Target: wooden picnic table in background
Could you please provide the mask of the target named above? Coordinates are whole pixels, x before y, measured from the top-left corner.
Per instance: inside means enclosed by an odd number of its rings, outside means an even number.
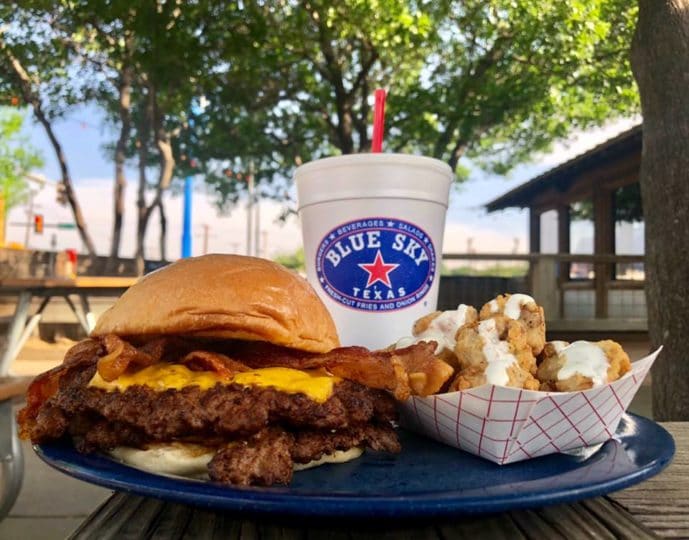
[[[40,321],[44,310],[53,297],[63,297],[87,335],[95,326],[95,318],[92,314],[89,301],[89,297],[112,297],[119,296],[138,280],[134,277],[117,277],[81,276],[72,279],[56,278],[35,278],[19,279],[13,278],[0,280],[0,295],[17,297],[17,303],[14,314],[8,328],[5,349],[0,360],[0,376],[7,375],[11,365],[26,341]],[[41,302],[35,313],[29,316],[29,312],[33,298],[42,298]],[[78,296],[81,309],[77,308],[71,296]]]
[[[439,519],[424,523],[402,522],[391,519],[382,519],[372,523],[353,520],[295,521],[278,521],[266,516],[257,518],[214,512],[174,503],[117,492],[86,519],[70,538],[76,539],[99,538],[170,538],[285,539],[362,539],[366,538],[405,539],[493,538],[502,539],[541,539],[566,538],[570,539],[607,538],[640,539],[662,537],[689,538],[689,422],[661,423],[676,439],[676,455],[672,464],[659,475],[633,487],[605,496],[574,503],[526,510],[519,510],[490,515]]]

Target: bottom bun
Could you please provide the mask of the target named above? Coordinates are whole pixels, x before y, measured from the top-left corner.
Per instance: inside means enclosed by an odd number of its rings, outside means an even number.
[[[164,444],[149,444],[146,449],[139,449],[128,447],[116,447],[109,452],[112,457],[130,466],[153,473],[198,478],[208,477],[207,465],[216,453],[216,449],[194,444],[173,442]]]
[[[117,447],[108,452],[112,457],[130,466],[153,473],[196,478],[208,478],[207,466],[215,454],[217,449],[189,443],[172,442],[168,443],[149,444],[146,449],[139,449],[128,447]],[[354,447],[347,450],[338,450],[330,454],[325,454],[320,458],[304,464],[294,463],[294,470],[299,471],[330,463],[344,463],[356,459],[362,455],[364,448]]]
[[[328,463],[341,464],[356,459],[361,456],[363,452],[363,448],[358,447],[354,447],[347,450],[337,450],[330,454],[326,454],[317,460],[314,460],[304,464],[296,463],[294,465],[294,471],[299,471],[312,468]]]

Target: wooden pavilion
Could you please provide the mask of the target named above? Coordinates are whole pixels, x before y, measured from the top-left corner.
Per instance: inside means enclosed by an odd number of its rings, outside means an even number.
[[[605,320],[604,329],[646,330],[644,284],[643,279],[629,279],[620,275],[620,267],[643,268],[643,255],[618,255],[616,248],[616,222],[642,220],[638,182],[641,158],[642,126],[638,125],[515,188],[487,204],[486,209],[491,212],[514,207],[529,208],[529,236],[532,290],[536,295],[546,299],[561,321],[571,321],[568,326],[601,327],[601,320]],[[593,223],[593,253],[573,255],[571,243],[572,219],[581,219],[582,214]],[[557,253],[544,254],[542,248],[543,232],[557,238]],[[542,217],[547,212],[557,215],[557,231],[544,231]],[[592,271],[584,276],[572,275],[571,268],[577,265],[588,264]],[[643,276],[642,270],[636,274]]]

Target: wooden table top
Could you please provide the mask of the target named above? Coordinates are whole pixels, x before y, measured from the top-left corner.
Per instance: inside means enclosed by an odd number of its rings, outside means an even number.
[[[387,520],[371,523],[329,521],[309,524],[262,519],[251,520],[241,516],[213,512],[173,503],[121,493],[116,493],[90,516],[69,538],[158,538],[299,539],[425,539],[470,538],[526,539],[561,538],[622,538],[637,539],[666,537],[689,537],[689,421],[662,424],[675,438],[677,452],[673,463],[661,474],[634,487],[606,496],[567,505],[561,505],[482,516],[437,520],[431,523],[403,523]]]
[[[104,289],[123,290],[133,285],[139,279],[135,277],[107,276],[79,276],[75,278],[12,278],[0,280],[0,293],[17,292],[24,290],[72,289],[78,291],[92,289]]]
[[[29,377],[0,376],[0,401],[2,401],[17,396],[21,396],[25,395],[33,378]]]
[[[609,497],[627,509],[642,523],[662,537],[689,538],[689,422],[668,422],[660,424],[675,438],[676,453],[670,466],[660,474],[640,484],[613,494]]]

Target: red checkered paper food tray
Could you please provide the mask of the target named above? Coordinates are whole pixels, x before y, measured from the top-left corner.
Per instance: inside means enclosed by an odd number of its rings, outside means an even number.
[[[401,417],[402,425],[444,443],[482,457],[499,464],[507,464],[535,457],[599,444],[611,438],[617,429],[618,424],[661,349],[633,363],[631,371],[615,382],[585,391],[560,393],[533,391],[490,385],[486,385],[468,390],[424,397],[413,396],[402,405]]]

